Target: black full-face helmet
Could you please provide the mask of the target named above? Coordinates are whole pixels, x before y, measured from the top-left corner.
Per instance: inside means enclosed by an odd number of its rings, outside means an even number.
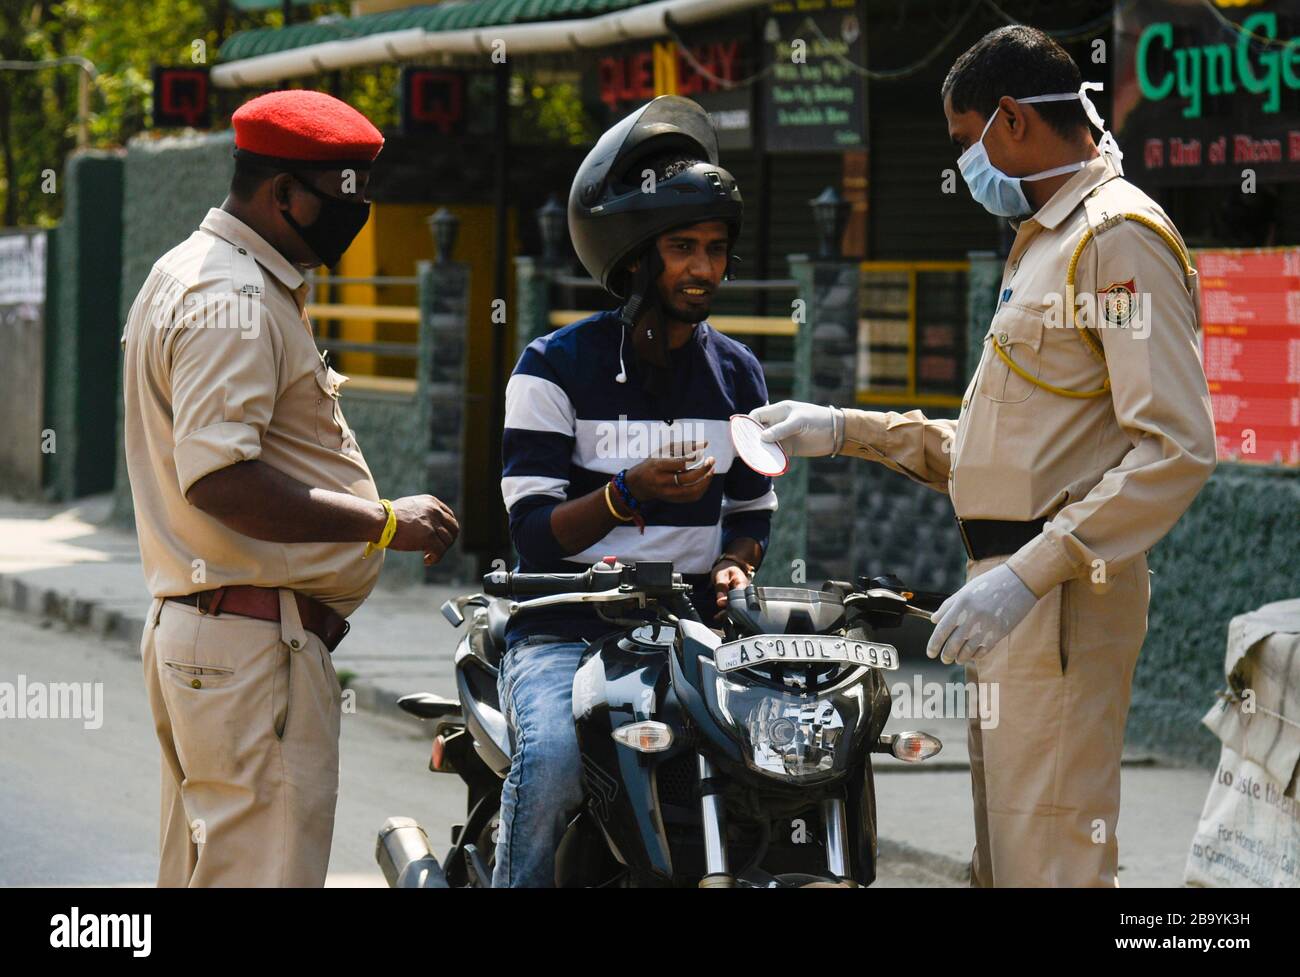
[[[739,232],[743,214],[743,202],[734,177],[719,165],[716,134],[706,112],[696,102],[682,96],[664,95],[645,104],[603,134],[579,168],[572,185],[568,207],[568,226],[576,254],[591,276],[618,298],[627,298],[626,263],[661,234],[674,228],[716,219],[727,223],[733,243]],[[665,157],[700,161],[656,181],[653,192],[644,191],[644,170]]]

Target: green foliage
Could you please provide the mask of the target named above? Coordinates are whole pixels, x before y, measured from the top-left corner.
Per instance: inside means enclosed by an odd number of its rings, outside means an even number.
[[[7,0],[0,4],[0,60],[30,62],[77,55],[94,63],[97,72],[89,95],[89,148],[112,149],[148,129],[152,107],[152,67],[215,63],[222,42],[239,30],[282,26],[280,11],[241,11],[228,0]],[[28,70],[0,69],[0,225],[54,225],[62,214],[64,158],[76,147],[79,67],[64,65]],[[583,108],[578,73],[564,71],[513,76],[510,93],[511,139],[514,145],[584,145],[594,141],[599,129]],[[399,125],[398,65],[390,64],[355,69],[293,82],[291,87],[317,87],[349,101],[382,129]],[[250,92],[217,92],[214,101],[214,129],[228,125],[229,114]],[[296,20],[349,12],[347,0],[334,0],[296,9]],[[491,106],[491,75],[483,72],[471,86],[474,104]],[[476,114],[472,123],[479,128],[491,126],[490,112]]]
[[[583,107],[579,77],[574,72],[572,76],[540,74],[536,77],[514,75],[511,80],[509,103],[511,111],[511,141],[518,145],[560,145],[579,146],[592,144],[600,134],[600,128]]]
[[[0,60],[35,61],[75,55],[90,59],[98,73],[91,90],[89,128],[91,148],[116,148],[147,128],[151,109],[153,65],[175,66],[213,62],[222,42],[237,30],[281,25],[280,11],[242,12],[225,0],[8,0],[0,5]],[[79,68],[69,65],[38,70],[0,70],[0,224],[54,224],[62,210],[61,193],[42,193],[42,171],[54,170],[61,180],[64,157],[76,146]],[[345,0],[336,0],[298,9],[297,19],[348,11]]]
[[[393,63],[354,69],[341,74],[341,82],[336,92],[328,85],[319,86],[343,99],[365,115],[378,128],[384,130],[397,127],[400,123],[398,96],[400,66]]]

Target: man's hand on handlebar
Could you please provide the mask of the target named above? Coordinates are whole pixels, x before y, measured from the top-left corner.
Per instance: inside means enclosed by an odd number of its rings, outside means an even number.
[[[712,574],[712,580],[715,590],[717,611],[714,616],[714,620],[721,620],[726,614],[729,591],[746,588],[750,582],[750,576],[736,559],[724,559],[715,564]]]

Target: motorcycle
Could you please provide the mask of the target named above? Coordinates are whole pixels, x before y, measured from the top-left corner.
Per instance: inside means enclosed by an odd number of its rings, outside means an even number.
[[[872,753],[886,753],[913,763],[938,754],[941,743],[925,732],[884,733],[891,700],[884,674],[898,668],[899,652],[889,640],[908,614],[928,618],[947,595],[909,591],[893,576],[826,582],[820,590],[752,585],[729,593],[721,635],[703,623],[688,599],[690,588],[668,562],[623,564],[611,557],[578,574],[491,573],[483,578],[483,592],[448,600],[441,613],[456,628],[471,620],[454,653],[457,701],[421,692],[400,698],[401,709],[434,723],[430,771],[460,775],[469,792],[465,822],[452,828],[451,849],[440,864],[422,827],[413,818],[390,818],[379,833],[375,854],[390,887],[490,887],[502,783],[510,768],[511,734],[496,691],[506,625],[514,615],[556,605],[595,607],[612,632],[589,645],[573,678],[573,716],[580,750],[585,803],[569,822],[557,852],[555,885],[562,887],[773,887],[869,885],[876,877],[877,843]]]

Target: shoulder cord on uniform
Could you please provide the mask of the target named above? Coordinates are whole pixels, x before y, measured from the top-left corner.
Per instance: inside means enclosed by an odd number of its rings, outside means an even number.
[[[1090,226],[1082,236],[1072,255],[1067,268],[1065,304],[1071,311],[1071,318],[1076,334],[1085,347],[1105,366],[1104,350],[1100,341],[1078,319],[1078,311],[1075,307],[1075,281],[1078,262],[1085,247],[1095,236]],[[1088,391],[1073,390],[1053,385],[1034,376],[1017,364],[1003,346],[990,334],[995,352],[1011,370],[1034,385],[1060,396],[1078,399],[1089,399],[1106,395],[1111,389],[1108,375],[1100,388]],[[1126,213],[1116,216],[1120,220],[1132,220],[1154,231],[1179,260],[1186,278],[1195,273],[1189,258],[1175,237],[1164,227],[1144,215]]]

